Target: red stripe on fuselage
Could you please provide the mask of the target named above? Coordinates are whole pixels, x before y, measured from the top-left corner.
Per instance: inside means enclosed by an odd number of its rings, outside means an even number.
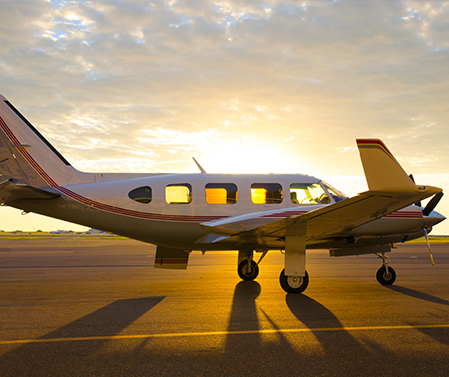
[[[397,211],[384,216],[384,218],[393,218],[412,219],[422,219],[423,217],[422,211]]]
[[[11,131],[7,125],[4,121],[0,115],[0,125],[3,130],[13,144],[18,145],[20,145],[20,143]]]

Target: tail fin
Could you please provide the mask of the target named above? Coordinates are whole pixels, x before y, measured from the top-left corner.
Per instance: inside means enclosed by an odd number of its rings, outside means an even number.
[[[412,181],[392,154],[381,140],[377,139],[357,139],[357,143],[361,159],[368,185],[370,191],[402,191],[406,192],[415,191],[417,187]]]
[[[11,179],[18,183],[23,183],[35,187],[54,187],[72,184],[83,183],[85,178],[82,173],[73,168],[67,160],[36,130],[14,106],[4,97],[0,95],[0,181]]]

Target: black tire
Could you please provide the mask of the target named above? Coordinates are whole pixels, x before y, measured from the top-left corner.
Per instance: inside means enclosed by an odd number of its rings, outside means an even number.
[[[393,268],[389,267],[388,268],[388,274],[385,266],[381,266],[377,271],[376,274],[376,278],[379,283],[383,285],[391,285],[395,282],[396,278],[396,274]]]
[[[285,292],[290,293],[303,293],[308,286],[309,282],[309,276],[306,270],[304,277],[292,276],[285,276],[285,268],[281,273],[279,278],[281,287]]]
[[[255,261],[251,260],[251,265],[249,270],[248,267],[248,262],[247,260],[243,260],[238,266],[238,274],[241,279],[247,281],[256,279],[259,273],[259,268]]]

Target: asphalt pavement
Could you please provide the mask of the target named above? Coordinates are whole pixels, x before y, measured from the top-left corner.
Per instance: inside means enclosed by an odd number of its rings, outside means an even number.
[[[80,237],[55,237],[50,239],[13,240],[0,238],[0,376],[347,376],[449,376],[449,244],[433,245],[436,266],[431,266],[426,245],[401,245],[391,253],[391,265],[398,275],[395,285],[388,287],[376,283],[375,272],[382,262],[375,256],[331,258],[324,249],[307,252],[307,268],[311,282],[303,295],[286,294],[279,286],[279,274],[283,267],[283,255],[277,251],[269,252],[261,264],[259,278],[253,282],[240,282],[237,273],[237,252],[192,253],[187,271],[153,269],[155,247],[127,239]]]

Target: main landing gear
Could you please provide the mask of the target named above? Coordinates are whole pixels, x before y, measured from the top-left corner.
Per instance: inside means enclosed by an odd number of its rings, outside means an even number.
[[[259,271],[259,264],[269,250],[263,251],[262,255],[257,263],[253,260],[253,250],[239,250],[239,259],[237,271],[240,278],[245,281],[251,281],[257,278]],[[288,293],[303,293],[309,284],[309,277],[307,271],[305,272],[305,276],[285,276],[285,268],[281,273],[279,278],[280,284],[283,290]]]
[[[377,270],[376,274],[376,278],[379,283],[383,285],[391,285],[395,282],[396,278],[396,274],[393,268],[389,267],[388,266],[388,257],[384,254],[386,253],[382,253],[380,254],[376,254],[378,257],[382,259],[382,266]]]
[[[290,293],[302,293],[307,287],[309,283],[309,276],[306,270],[304,277],[298,276],[285,276],[285,268],[281,273],[279,278],[281,286],[285,292]]]

